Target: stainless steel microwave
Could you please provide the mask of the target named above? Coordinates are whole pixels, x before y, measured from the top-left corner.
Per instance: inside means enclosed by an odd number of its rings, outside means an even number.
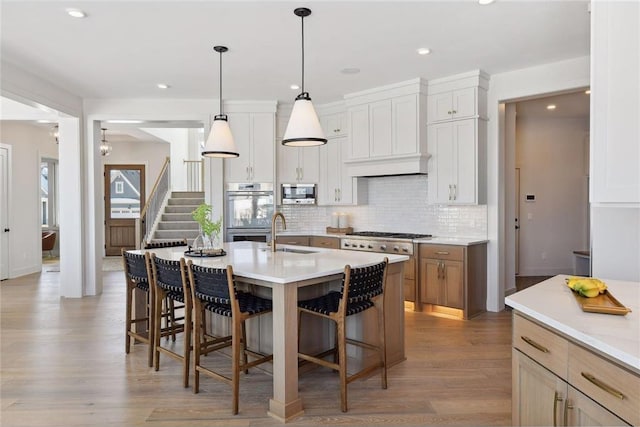
[[[316,184],[282,184],[282,189],[281,193],[282,197],[282,204],[316,204],[317,197]]]

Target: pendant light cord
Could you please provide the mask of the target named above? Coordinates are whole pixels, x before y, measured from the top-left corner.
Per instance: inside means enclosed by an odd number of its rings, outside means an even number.
[[[223,115],[223,110],[222,91],[222,51],[219,52],[220,56],[220,69],[219,78],[220,82],[219,89],[220,94],[219,98],[220,106],[220,115]]]
[[[304,48],[304,16],[301,16],[301,20],[302,36],[301,38],[302,42],[302,71],[301,92],[304,93],[304,65],[305,61]]]

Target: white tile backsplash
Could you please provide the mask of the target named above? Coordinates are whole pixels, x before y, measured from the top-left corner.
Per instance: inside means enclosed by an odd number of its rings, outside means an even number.
[[[445,237],[474,237],[487,238],[487,205],[456,206],[427,204],[427,175],[407,175],[369,178],[358,178],[368,180],[368,204],[356,206],[301,206],[287,205],[278,207],[287,219],[288,230],[315,232],[324,232],[331,222],[331,215],[335,212],[343,212],[349,214],[349,224],[357,231],[379,231],[419,233]]]

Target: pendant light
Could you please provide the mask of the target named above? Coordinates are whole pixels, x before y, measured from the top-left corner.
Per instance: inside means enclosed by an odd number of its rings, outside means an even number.
[[[201,154],[206,157],[231,158],[239,156],[228,122],[228,117],[223,112],[222,85],[222,53],[228,51],[228,48],[224,46],[214,46],[214,50],[220,54],[220,94],[219,99],[220,103],[219,114],[215,116],[211,129],[204,148]]]
[[[109,156],[112,150],[112,146],[111,145],[106,139],[106,128],[102,128],[102,139],[100,145],[100,152],[102,156]]]
[[[302,26],[302,68],[301,93],[296,97],[290,118],[285,133],[282,144],[286,146],[302,147],[323,145],[327,143],[327,140],[322,129],[317,115],[310,98],[309,93],[304,91],[304,18],[311,14],[311,10],[307,8],[296,8],[293,13],[301,18]]]

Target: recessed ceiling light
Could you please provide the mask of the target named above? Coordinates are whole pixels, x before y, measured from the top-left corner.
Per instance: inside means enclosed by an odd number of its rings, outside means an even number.
[[[357,74],[361,71],[360,70],[359,68],[345,68],[341,70],[342,75],[343,74]]]
[[[52,120],[43,119],[39,119],[41,120],[37,120],[37,123],[46,124],[51,124],[56,122]]]
[[[481,5],[488,5],[494,2],[496,0],[478,0],[478,3]]]
[[[300,88],[300,86],[296,84],[292,84],[291,86],[290,84],[290,89],[295,90],[301,89]]]
[[[157,84],[157,86],[159,89],[167,89],[171,87],[168,84],[161,83]]]
[[[431,53],[430,49],[428,48],[420,48],[416,50],[419,55],[426,55]]]
[[[553,110],[556,109],[556,105],[552,104],[548,104],[546,108],[549,110]]]
[[[590,88],[589,90],[588,88],[586,91],[585,89],[585,94],[589,95],[591,92]]]
[[[83,18],[87,16],[85,12],[79,9],[73,8],[69,8],[65,10],[67,12],[69,16],[76,18]]]

